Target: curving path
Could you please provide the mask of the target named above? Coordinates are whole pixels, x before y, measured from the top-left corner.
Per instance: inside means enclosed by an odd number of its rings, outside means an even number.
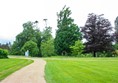
[[[44,71],[46,62],[44,60],[37,58],[38,59],[33,59],[34,61],[35,62],[31,64],[15,72],[0,82],[1,83],[46,83],[44,76]]]

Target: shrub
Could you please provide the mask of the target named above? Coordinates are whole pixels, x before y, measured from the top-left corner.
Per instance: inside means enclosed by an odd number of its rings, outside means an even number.
[[[118,50],[113,51],[112,53],[114,57],[118,57]]]
[[[31,41],[27,41],[21,49],[21,51],[26,52],[28,49],[29,51],[29,55],[33,57],[34,57],[38,56],[39,50],[36,43],[30,40]]]
[[[84,54],[77,55],[77,57],[92,57],[92,53],[82,53]]]
[[[76,40],[74,46],[70,46],[70,47],[72,51],[72,55],[75,56],[81,56],[82,53],[85,46],[83,45],[82,41],[78,40],[77,42]]]
[[[50,39],[46,41],[41,43],[41,48],[42,56],[45,57],[49,57],[55,55],[54,52],[54,45],[53,41],[55,40],[52,39]]]
[[[0,59],[3,58],[8,58],[8,50],[2,49],[0,47]]]
[[[113,57],[114,56],[112,51],[108,52],[104,51],[103,52],[99,52],[95,53],[97,54],[97,57]]]

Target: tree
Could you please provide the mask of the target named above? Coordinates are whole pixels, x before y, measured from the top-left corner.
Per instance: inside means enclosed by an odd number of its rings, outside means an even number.
[[[10,43],[2,44],[0,42],[0,48],[10,50],[11,43],[9,42]]]
[[[22,53],[21,49],[27,41],[31,41],[30,40],[36,43],[39,51],[38,56],[41,56],[40,45],[41,47],[41,33],[39,29],[37,29],[36,23],[38,23],[38,21],[32,22],[29,21],[29,22],[23,24],[23,31],[19,34],[16,36],[16,40],[14,42],[12,46],[12,52],[11,50],[12,54],[16,54],[14,53],[19,54],[23,54],[23,51]]]
[[[47,27],[47,22],[46,25],[43,31],[42,30],[42,35],[41,39],[42,37],[41,46],[41,50],[42,56],[44,56],[45,57],[54,55],[54,40],[51,34],[52,33],[51,30],[52,32],[52,27],[48,26],[50,27]],[[46,21],[47,21],[47,19],[43,19]]]
[[[118,17],[117,15],[115,22],[115,35],[114,33],[116,43],[118,43]]]
[[[76,40],[81,39],[81,33],[79,32],[79,28],[75,23],[74,25],[74,20],[70,17],[71,13],[71,11],[68,6],[67,9],[65,5],[64,8],[58,13],[57,14],[58,19],[57,20],[57,24],[58,30],[56,32],[56,36],[54,42],[55,52],[59,55],[66,55],[71,53],[71,51],[70,46],[73,45],[74,45],[75,41],[78,41]]]
[[[21,49],[21,51],[22,51],[25,53],[28,49],[29,51],[30,56],[38,56],[39,51],[36,43],[31,40],[29,41],[27,41],[23,46]]]
[[[20,47],[18,42],[16,41],[14,41],[13,46],[12,44],[10,54],[15,55],[19,55],[23,53],[20,51],[21,49],[21,47]]]
[[[40,33],[42,33],[41,37],[42,35],[42,42],[45,42],[52,38],[51,32],[52,34],[51,30],[52,32],[52,27],[49,26],[49,27],[46,26],[44,30]]]
[[[96,57],[96,52],[100,52],[107,51],[107,52],[112,50],[112,45],[113,37],[111,31],[112,33],[112,28],[111,24],[108,19],[106,19],[101,15],[97,15],[93,13],[92,13],[88,15],[88,18],[86,22],[84,27],[82,27],[82,31],[84,35],[83,36],[86,40],[85,46],[86,44],[85,51],[86,52],[92,52],[94,57]]]
[[[81,55],[81,54],[83,51],[85,46],[83,45],[82,41],[79,40],[74,42],[76,43],[72,46],[69,47],[72,49],[72,55],[77,56]]]
[[[54,55],[54,39],[53,38],[46,41],[41,43],[41,48],[42,56],[44,56],[45,57]]]

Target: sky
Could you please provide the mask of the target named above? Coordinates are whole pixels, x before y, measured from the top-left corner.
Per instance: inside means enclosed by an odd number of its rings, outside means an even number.
[[[55,31],[57,28],[57,12],[59,12],[64,6],[65,4],[68,8],[69,6],[71,11],[72,11],[72,15],[70,16],[74,19],[74,23],[75,23],[79,26],[84,26],[85,22],[86,22],[88,13],[94,13],[99,15],[100,14],[104,14],[104,17],[108,19],[111,23],[114,28],[114,21],[118,15],[118,13],[117,0],[0,0],[0,43],[4,43],[9,41],[12,42],[15,40],[16,35],[20,33],[23,29],[22,24],[28,21],[32,21],[33,22],[37,20],[39,22],[38,26],[40,30],[43,30],[44,25],[45,27],[45,21],[44,23],[43,19],[48,19],[47,21],[47,25],[52,27],[53,30],[52,31],[53,36],[55,35]]]

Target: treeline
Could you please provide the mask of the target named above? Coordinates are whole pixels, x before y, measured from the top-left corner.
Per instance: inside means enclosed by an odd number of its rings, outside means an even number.
[[[0,43],[0,48],[10,50],[11,44],[10,42],[5,44]]]
[[[19,34],[16,37],[16,39],[12,45],[10,53],[16,55],[24,55],[25,51],[29,50],[30,56],[36,57],[49,56],[53,56],[57,55],[64,56],[62,55],[69,56],[94,56],[92,57],[101,56],[117,56],[118,52],[117,50],[118,48],[118,18],[116,19],[115,24],[116,26],[114,31],[109,20],[103,17],[103,13],[102,15],[98,15],[93,13],[88,14],[88,16],[85,26],[80,27],[76,24],[74,23],[74,19],[70,16],[72,13],[69,7],[64,6],[62,10],[61,11],[57,13],[57,26],[56,35],[54,39],[52,35],[51,36],[52,27],[48,26],[45,27],[43,31],[40,31],[40,30],[37,25],[38,21],[32,22],[30,21],[23,24],[23,31]]]
[[[54,39],[51,34],[51,30],[53,29],[49,26],[48,27],[46,26],[44,30],[41,32],[37,26],[38,21],[33,22],[29,21],[29,22],[23,24],[23,31],[19,34],[16,36],[16,39],[13,44],[11,48],[11,52],[10,53],[14,55],[24,55],[24,53],[28,50],[29,50],[30,56],[36,57],[49,56],[53,55],[54,47],[53,43]]]

